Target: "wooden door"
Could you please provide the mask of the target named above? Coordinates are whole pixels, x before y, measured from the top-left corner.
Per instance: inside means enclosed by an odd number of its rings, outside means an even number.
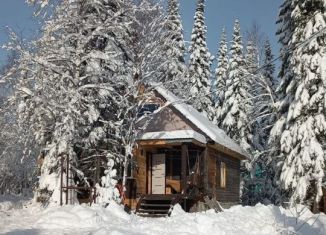
[[[165,194],[165,177],[166,175],[165,154],[153,154],[152,157],[152,194]]]

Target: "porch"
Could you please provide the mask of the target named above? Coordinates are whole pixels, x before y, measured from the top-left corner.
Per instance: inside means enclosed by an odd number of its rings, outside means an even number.
[[[130,176],[127,182],[127,188],[125,204],[132,209],[139,209],[141,200],[145,198],[155,201],[158,197],[162,201],[178,202],[188,200],[197,196],[203,187],[204,163],[203,159],[205,156],[205,145],[194,139],[180,139],[178,140],[142,140],[138,142],[138,146],[135,150],[134,159],[134,164],[131,165],[130,172]],[[190,209],[183,202],[185,210]]]

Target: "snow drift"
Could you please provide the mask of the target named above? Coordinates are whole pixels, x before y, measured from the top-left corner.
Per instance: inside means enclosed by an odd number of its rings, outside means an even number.
[[[2,206],[0,212],[0,234],[92,234],[96,235],[109,234],[121,235],[126,234],[130,235],[153,234],[225,234],[232,235],[239,234],[244,235],[284,234],[319,235],[326,234],[326,214],[320,214],[315,215],[305,208],[297,208],[298,214],[295,209],[287,210],[280,207],[270,206],[266,206],[259,204],[254,207],[248,207],[236,206],[217,214],[212,210],[201,213],[185,213],[180,206],[176,206],[171,217],[163,218],[145,218],[139,217],[133,214],[130,215],[125,212],[122,207],[113,202],[106,208],[96,205],[90,206],[80,205],[73,205],[61,207],[52,207],[45,209],[41,208],[38,204],[29,203],[20,208],[11,207],[7,210]],[[0,201],[0,205],[6,203]]]

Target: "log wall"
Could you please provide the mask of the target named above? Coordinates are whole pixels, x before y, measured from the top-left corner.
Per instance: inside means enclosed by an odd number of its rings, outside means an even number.
[[[240,198],[240,160],[233,158],[215,150],[216,149],[208,148],[208,162],[207,160],[208,167],[208,190],[218,201],[223,202],[239,202]],[[226,165],[226,188],[221,187],[220,183],[221,179],[220,178],[221,174],[220,169],[221,162],[224,162]]]

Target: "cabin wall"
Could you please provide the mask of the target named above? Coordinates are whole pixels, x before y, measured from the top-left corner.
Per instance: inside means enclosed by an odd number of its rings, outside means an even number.
[[[321,212],[326,213],[326,187],[324,187],[322,188],[323,194],[322,198],[319,204],[319,208],[318,212]]]
[[[227,155],[209,147],[208,152],[208,157],[207,161],[208,169],[208,190],[218,201],[223,202],[232,202],[236,203],[240,201],[240,160]],[[224,162],[226,166],[226,187],[224,188],[220,186],[221,178],[221,172],[220,170],[221,162]]]
[[[146,151],[142,149],[137,149],[137,153],[135,157],[136,163],[136,168],[134,172],[134,176],[133,176],[136,180],[136,185],[137,189],[136,191],[137,197],[142,194],[146,194],[147,193],[146,186],[147,181],[146,176],[147,168],[146,155]]]
[[[155,115],[155,118],[152,119],[146,129],[145,132],[168,131],[181,130],[188,130],[193,128],[184,120],[178,115],[170,108],[166,107],[162,111]]]
[[[187,130],[193,130],[204,135],[205,135],[201,130],[192,123],[181,113],[176,109],[172,106],[167,106],[155,115],[145,129],[144,132],[155,132],[164,131]],[[155,92],[155,97],[152,98],[151,103],[155,103],[160,104],[161,108],[165,103],[165,99],[159,94]],[[140,121],[139,126],[143,125],[142,121],[141,123]]]

